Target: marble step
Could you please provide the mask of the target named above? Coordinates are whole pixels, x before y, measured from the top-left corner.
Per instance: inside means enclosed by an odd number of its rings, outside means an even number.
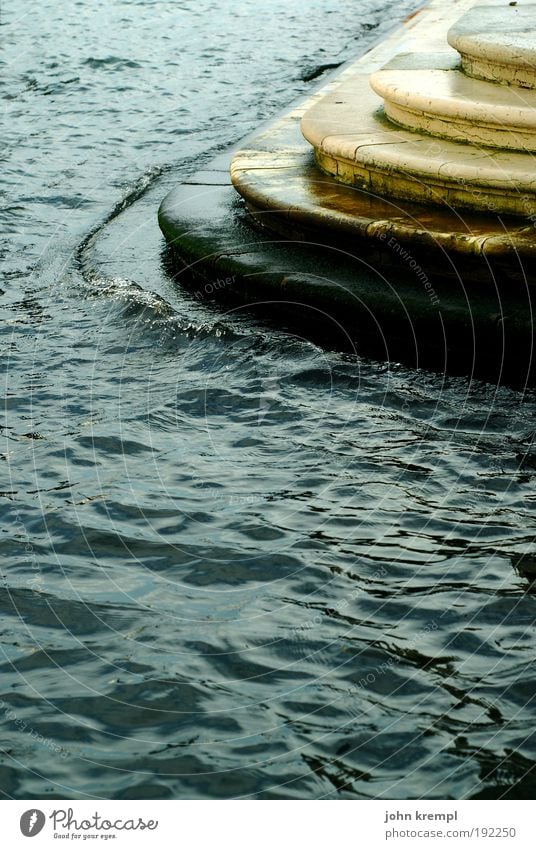
[[[465,209],[536,218],[536,171],[532,154],[483,148],[421,134],[395,126],[385,115],[381,98],[370,88],[368,74],[353,77],[315,103],[302,117],[301,128],[305,139],[313,146],[318,167],[338,180],[376,195],[422,203],[440,204],[455,209]]]
[[[384,99],[385,112],[392,121],[409,129],[470,144],[525,151],[536,151],[536,91],[510,86],[501,86],[469,77],[459,69],[457,57],[447,53],[443,58],[436,55],[410,54],[396,57],[387,66],[371,75],[370,83],[376,94]]]
[[[466,12],[449,30],[447,35],[448,43],[460,54],[464,71],[470,76],[495,82],[536,89],[536,4],[512,5],[504,2],[504,5],[478,5]]]

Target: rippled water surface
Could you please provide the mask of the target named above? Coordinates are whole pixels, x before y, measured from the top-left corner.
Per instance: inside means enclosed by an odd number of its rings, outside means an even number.
[[[159,200],[179,179],[302,93],[318,68],[350,58],[415,5],[377,0],[247,0],[41,2],[28,7],[4,0],[0,27],[2,98],[5,133],[3,161],[1,340],[5,379],[1,464],[1,788],[6,797],[287,798],[532,797],[534,793],[534,645],[536,552],[534,542],[536,404],[531,394],[370,361],[328,350],[245,314],[198,302],[167,276],[156,216]]]

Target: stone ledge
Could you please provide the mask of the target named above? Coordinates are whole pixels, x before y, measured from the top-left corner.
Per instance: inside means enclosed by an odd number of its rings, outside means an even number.
[[[460,54],[464,71],[474,77],[522,87],[536,88],[536,4],[517,4],[513,6],[508,3],[498,3],[493,5],[478,5],[466,12],[449,30],[447,36],[449,44]]]
[[[536,379],[533,360],[535,297],[536,242],[533,225],[476,213],[462,216],[454,211],[374,198],[316,172],[312,152],[300,132],[300,118],[316,103],[357,74],[372,73],[402,51],[442,50],[447,24],[472,4],[474,0],[452,0],[446,16],[444,0],[436,0],[318,90],[242,143],[241,149],[219,157],[168,195],[160,207],[159,222],[169,247],[162,259],[177,283],[204,297],[263,311],[270,304],[282,312],[286,327],[320,342],[348,348],[385,360],[399,360],[411,365],[525,384]],[[247,198],[247,206],[231,186],[228,169],[232,157],[234,181]]]
[[[362,250],[368,247],[373,254],[386,247],[390,239],[396,240],[403,248],[432,266],[429,271],[431,278],[461,273],[467,281],[479,276],[478,267],[486,277],[489,263],[503,261],[503,268],[512,265],[513,254],[522,261],[525,269],[536,269],[536,232],[532,224],[513,219],[506,224],[501,218],[487,214],[462,215],[447,208],[438,209],[376,196],[357,188],[343,185],[326,175],[319,174],[309,151],[305,149],[284,165],[278,165],[275,151],[271,170],[266,168],[266,152],[262,150],[259,168],[259,151],[252,148],[234,156],[231,168],[233,184],[245,199],[253,215],[259,222],[291,237],[315,230],[326,243],[353,246],[359,241]],[[390,265],[393,259],[386,248],[385,262]]]
[[[261,210],[255,218],[270,226],[252,229],[226,172],[218,170],[222,157],[212,166],[214,176],[193,175],[189,183],[180,185],[165,198],[159,212],[159,223],[168,243],[169,254],[163,258],[176,283],[194,291],[194,296],[221,300],[227,308],[255,310],[262,319],[282,321],[288,329],[321,344],[333,345],[383,360],[401,361],[409,365],[525,385],[536,380],[533,358],[533,295],[519,275],[514,279],[492,271],[491,265],[475,254],[479,269],[486,272],[479,281],[466,279],[465,272],[472,261],[467,253],[459,265],[445,252],[449,234],[445,231],[443,244],[414,257],[400,241],[396,221],[389,219],[393,234],[382,239],[381,222],[377,222],[377,239],[369,232],[365,242],[355,237],[343,247],[331,238],[329,230],[308,228],[287,209],[277,211],[270,222],[271,213]],[[482,233],[467,234],[469,251],[487,248],[488,242]],[[437,265],[450,266],[451,276],[432,280]],[[424,225],[422,235],[425,248],[435,247],[430,232]],[[334,190],[350,195],[354,192],[335,183]],[[319,223],[315,210],[310,222]]]

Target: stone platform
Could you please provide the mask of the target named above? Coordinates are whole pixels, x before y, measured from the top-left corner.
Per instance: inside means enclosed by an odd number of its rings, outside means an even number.
[[[347,184],[380,196],[423,203],[438,204],[457,209],[484,211],[528,217],[536,214],[536,172],[532,169],[529,154],[454,142],[422,133],[415,133],[386,121],[381,99],[372,91],[368,74],[354,76],[308,110],[301,122],[302,134],[315,150],[317,165],[326,173]],[[356,121],[356,103],[359,103],[360,121]],[[243,164],[238,156],[233,172]],[[496,226],[494,220],[490,220],[490,230]],[[420,94],[414,98],[422,103]],[[435,99],[432,108],[438,109]]]
[[[349,185],[319,170],[313,150],[299,129],[316,133],[317,157],[330,133],[343,148],[357,128],[370,147],[382,147],[384,135],[392,132],[410,155],[418,153],[417,133],[395,126],[378,110],[383,100],[362,82],[400,54],[418,54],[428,68],[430,51],[441,56],[445,71],[456,67],[456,55],[446,42],[447,31],[473,4],[473,0],[455,0],[449,6],[434,0],[373,49],[335,75],[324,86],[302,102],[172,192],[161,205],[159,221],[170,247],[169,262],[177,281],[207,296],[276,314],[301,334],[334,338],[336,343],[385,359],[523,383],[534,380],[532,319],[536,262],[536,232],[531,217],[499,214],[484,203],[478,212],[420,203]],[[530,174],[515,165],[524,153],[486,150],[481,156],[467,153],[467,174],[491,174],[496,179],[499,201],[505,197],[504,165],[524,185],[523,202],[533,203],[534,189]],[[339,124],[330,124],[326,137],[321,129],[322,111],[333,106],[341,107]],[[427,135],[424,144],[431,146],[457,144]],[[513,188],[505,193],[517,212],[519,193]],[[497,153],[503,157],[499,167],[488,164]],[[457,191],[464,192],[463,182],[458,181]],[[436,169],[443,177],[448,168]],[[362,96],[370,106],[363,110]]]

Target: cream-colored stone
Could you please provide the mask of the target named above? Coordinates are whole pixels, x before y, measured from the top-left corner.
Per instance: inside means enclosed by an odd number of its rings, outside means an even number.
[[[474,79],[455,69],[434,69],[435,56],[426,57],[431,67],[423,69],[423,56],[416,57],[417,68],[411,68],[411,59],[404,55],[398,69],[395,59],[389,66],[371,75],[370,83],[374,91],[384,99],[386,115],[399,125],[421,132],[472,144],[517,150],[536,151],[536,92],[513,87],[499,86],[493,83]]]
[[[343,182],[363,188],[368,187],[379,194],[420,202],[453,205],[461,208],[526,216],[536,213],[536,175],[530,154],[476,147],[409,131],[387,123],[380,110],[382,101],[370,88],[367,75],[360,75],[327,95],[324,100],[311,108],[302,119],[302,133],[315,149],[319,167]],[[336,116],[337,134],[330,135],[331,115]],[[352,128],[359,128],[364,124],[367,130],[351,132]]]
[[[536,89],[536,4],[518,4],[512,5],[505,3],[501,5],[484,5],[478,4],[459,19],[450,29],[447,36],[449,44],[459,52],[464,70],[468,75],[496,82]]]
[[[500,84],[515,86],[527,89],[532,89],[536,88],[536,73],[530,69],[508,64],[492,63],[486,60],[477,58],[464,54],[461,55],[462,66],[465,73],[477,79],[488,80]]]
[[[454,208],[467,192],[466,187],[450,180],[450,189],[443,186],[442,205],[434,205],[433,188],[429,192],[431,205],[413,204],[401,193],[400,197],[389,196],[388,186],[384,185],[385,195],[370,194],[371,172],[363,169],[363,191],[354,182],[354,152],[346,159],[337,160],[323,150],[331,135],[341,146],[343,137],[351,152],[356,125],[363,137],[367,132],[390,132],[389,122],[381,112],[381,100],[368,87],[368,75],[403,53],[421,56],[424,70],[429,66],[429,57],[422,55],[433,51],[437,56],[436,68],[447,69],[459,65],[459,56],[446,42],[447,29],[468,9],[474,5],[474,0],[431,0],[402,26],[377,44],[373,49],[343,69],[323,86],[262,130],[251,141],[251,149],[236,152],[232,168],[233,183],[260,224],[288,237],[299,237],[302,227],[318,228],[319,232],[348,238],[365,237],[374,245],[382,246],[391,237],[415,253],[423,249],[437,250],[438,266],[461,263],[467,275],[472,262],[489,254],[512,274],[526,263],[536,263],[536,238],[533,224],[522,219],[507,224],[491,213],[495,190],[488,189],[487,196],[481,204],[482,212],[460,213]],[[315,153],[323,171],[337,176],[337,182],[324,174],[312,162],[312,150],[299,132],[300,117],[308,138],[318,143]],[[286,152],[300,148],[302,159],[301,171],[286,163]],[[336,92],[340,110],[335,123],[326,130],[324,116],[336,119],[328,96]],[[363,80],[375,105],[361,109],[360,102]],[[397,128],[399,141],[401,132],[415,141],[415,133]],[[527,192],[528,205],[526,213],[530,213],[533,192]],[[504,5],[504,0],[488,0],[487,5]],[[269,153],[266,161],[256,158],[258,152]],[[432,146],[439,143],[429,136],[426,142]],[[472,185],[469,192],[476,193],[479,189]]]

